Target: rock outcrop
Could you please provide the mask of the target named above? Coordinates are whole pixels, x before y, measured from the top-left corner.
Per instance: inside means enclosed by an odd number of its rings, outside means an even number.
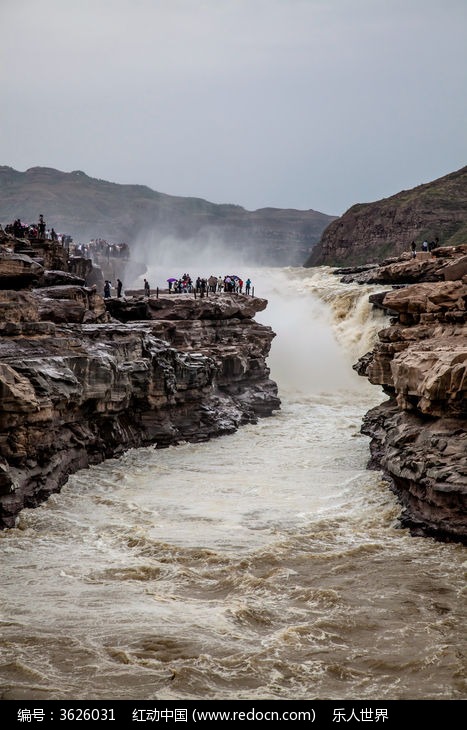
[[[447,249],[439,249],[424,260],[422,267],[417,260],[404,260],[383,266],[372,273],[373,281],[399,283],[396,287],[378,296],[378,304],[392,315],[389,326],[379,332],[379,341],[372,352],[364,356],[354,367],[357,372],[383,388],[389,399],[370,411],[363,421],[362,432],[371,437],[371,466],[383,470],[404,508],[401,521],[413,534],[431,536],[439,540],[467,543],[467,271],[467,245]],[[421,267],[425,269],[428,281],[420,281]],[[418,283],[400,286],[411,278]]]
[[[121,453],[129,448],[152,445],[159,448],[184,441],[202,441],[234,431],[240,426],[271,414],[280,407],[276,384],[270,379],[266,361],[275,332],[254,320],[255,314],[267,307],[267,300],[239,294],[220,294],[200,299],[188,294],[146,299],[142,297],[105,300],[92,287],[66,282],[68,272],[59,273],[33,268],[33,259],[18,267],[9,260],[16,254],[4,252],[0,262],[0,287],[4,268],[9,273],[2,280],[16,286],[0,291],[0,528],[12,526],[23,507],[35,507],[52,493],[58,491],[72,472]],[[35,271],[33,279],[24,277],[28,268]],[[21,288],[26,280],[30,284],[28,289]]]
[[[442,246],[455,246],[467,240],[467,166],[457,171],[436,180],[399,193],[382,200],[354,205],[339,218],[330,223],[304,263],[305,268],[320,265],[338,266],[363,265],[370,261],[380,261],[389,256],[399,256],[404,252],[410,252],[412,240],[416,243],[419,252],[423,241],[438,243]]]

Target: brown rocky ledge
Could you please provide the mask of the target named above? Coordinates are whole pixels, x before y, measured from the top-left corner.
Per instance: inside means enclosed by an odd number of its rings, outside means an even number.
[[[221,294],[201,299],[185,294],[146,299],[138,296],[105,301],[92,287],[68,281],[67,272],[48,274],[41,264],[29,261],[24,253],[20,267],[5,249],[0,256],[0,282],[8,282],[0,291],[0,528],[13,526],[21,509],[35,506],[60,489],[71,473],[137,446],[163,447],[183,441],[201,441],[236,431],[239,426],[272,414],[281,407],[276,385],[270,378],[266,361],[275,332],[254,320],[255,314],[267,306],[266,300],[243,295]]]
[[[454,248],[437,249],[434,255],[413,259],[402,258],[383,265],[370,273],[372,281],[386,282],[398,287],[376,296],[375,303],[393,315],[388,327],[379,332],[379,340],[374,349],[355,364],[355,370],[375,384],[381,385],[389,399],[367,413],[361,431],[371,437],[371,467],[382,469],[404,508],[400,522],[415,535],[430,536],[442,541],[453,541],[467,544],[467,286],[467,245]],[[427,281],[421,281],[421,269],[426,271]],[[400,287],[401,282],[418,281]],[[368,282],[368,269],[363,275]]]

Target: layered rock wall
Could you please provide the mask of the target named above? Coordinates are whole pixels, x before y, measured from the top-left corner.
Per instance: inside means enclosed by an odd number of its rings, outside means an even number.
[[[274,332],[254,320],[255,314],[267,306],[266,300],[238,294],[221,294],[202,300],[187,294],[157,299],[134,298],[105,302],[92,287],[61,283],[54,285],[0,290],[0,527],[14,526],[17,515],[25,507],[34,507],[60,488],[71,473],[137,446],[163,447],[183,441],[202,441],[234,431],[241,425],[270,415],[280,407],[276,384],[271,380],[266,362]],[[35,272],[42,284],[51,277]]]
[[[354,367],[371,382],[382,386],[388,397],[387,401],[369,412],[364,419],[362,431],[371,437],[372,466],[383,469],[404,507],[402,523],[414,533],[467,544],[467,282],[464,252],[460,247],[457,260],[452,260],[452,252],[447,252],[441,267],[434,257],[428,262],[431,282],[421,282],[393,289],[381,296],[379,304],[393,315],[388,326],[379,333],[379,341],[372,352],[363,357]],[[414,278],[419,276],[418,263],[404,261],[379,270],[380,282],[386,277],[393,281],[397,268],[407,277],[412,265]]]

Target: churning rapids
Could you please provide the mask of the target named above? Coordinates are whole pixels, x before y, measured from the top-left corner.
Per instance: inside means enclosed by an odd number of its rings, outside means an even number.
[[[181,445],[161,450],[143,448],[74,475],[62,490],[37,509],[23,511],[15,528],[2,531],[1,698],[6,699],[377,699],[465,699],[465,547],[412,536],[398,525],[399,504],[379,473],[367,470],[368,439],[360,434],[362,415],[386,396],[354,372],[351,365],[372,346],[377,331],[385,325],[384,314],[371,309],[367,299],[372,287],[341,284],[329,269],[295,269],[249,270],[257,294],[270,302],[258,318],[277,332],[268,361],[283,404],[276,414],[209,443]]]

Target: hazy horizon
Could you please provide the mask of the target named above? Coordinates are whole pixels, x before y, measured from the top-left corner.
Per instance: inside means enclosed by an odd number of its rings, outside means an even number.
[[[3,110],[0,139],[0,163],[22,172],[32,167],[50,167],[65,172],[83,170],[88,176],[120,184],[143,185],[165,194],[239,205],[251,211],[266,207],[312,210],[338,217],[356,203],[372,202],[435,180],[467,164],[466,101],[467,53],[467,3],[463,0],[380,0],[235,0],[230,2],[183,0],[85,0],[71,6],[58,0],[3,0],[1,10],[4,32],[0,53]]]

